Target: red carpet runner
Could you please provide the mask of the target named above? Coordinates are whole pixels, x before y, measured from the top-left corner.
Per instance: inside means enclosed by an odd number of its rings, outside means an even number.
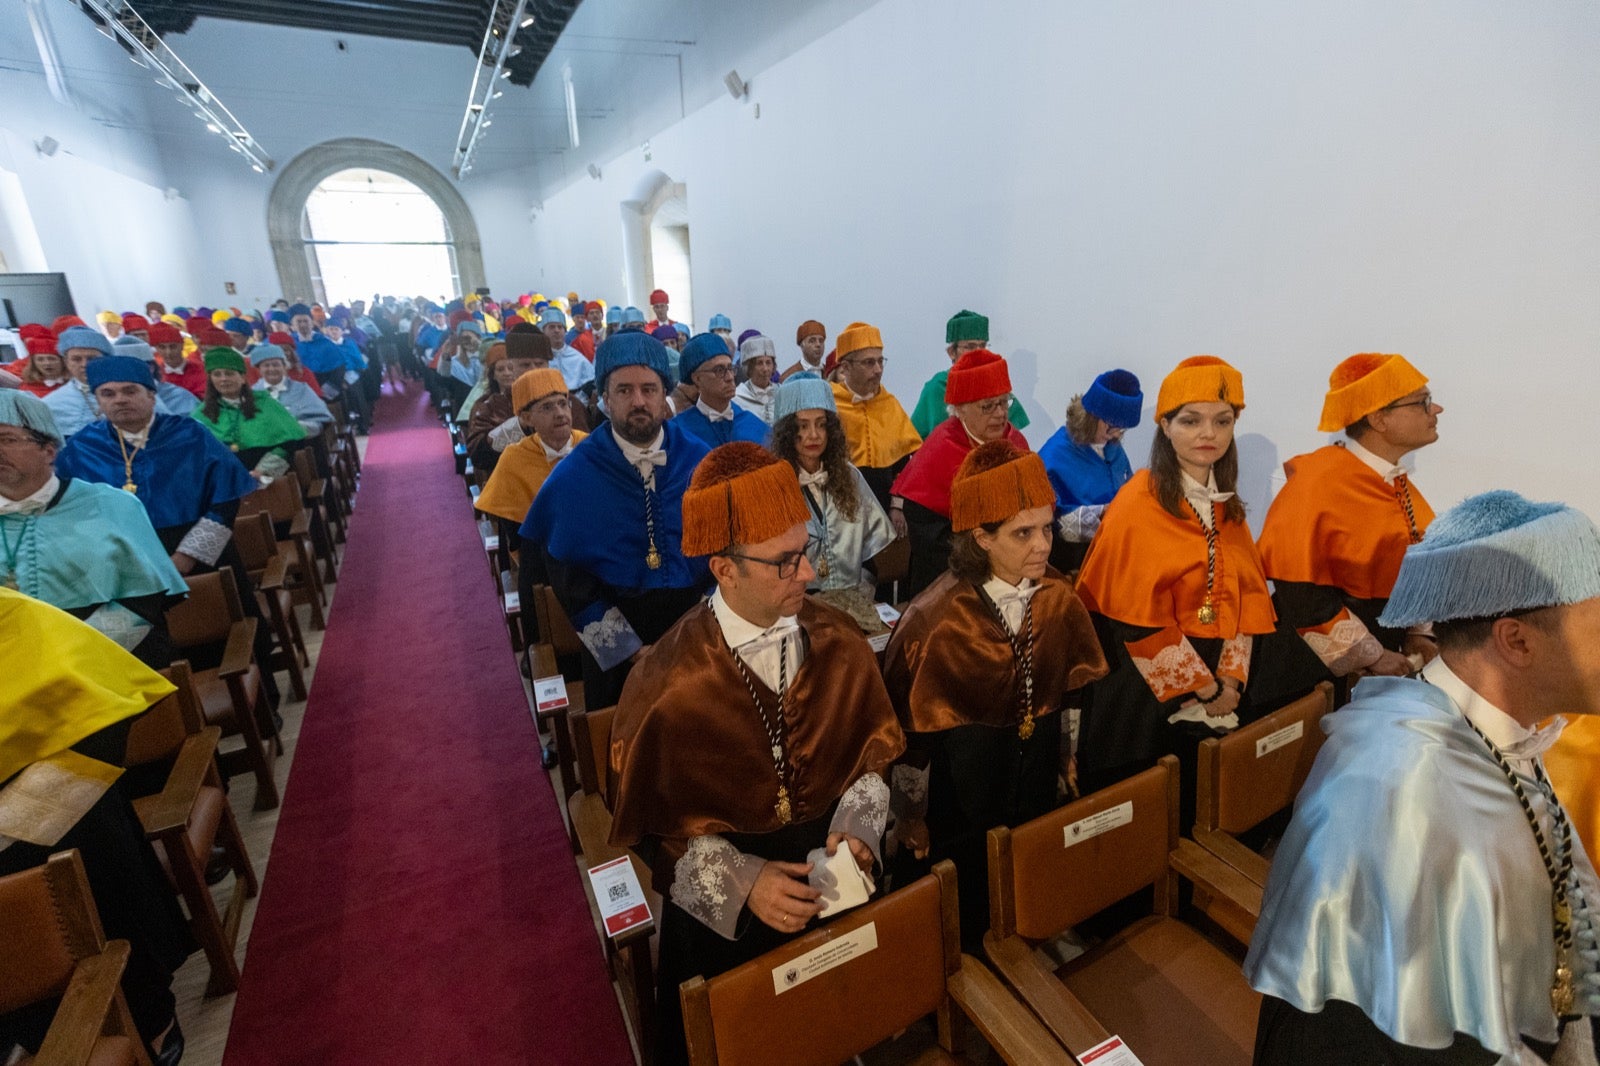
[[[294,760],[227,1044],[225,1066],[372,1064],[626,1064],[633,1060],[553,794],[538,763],[539,746],[446,435],[414,383],[406,393],[381,398],[337,595]]]

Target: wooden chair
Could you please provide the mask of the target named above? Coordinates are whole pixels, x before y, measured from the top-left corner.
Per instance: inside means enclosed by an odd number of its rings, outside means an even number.
[[[1265,887],[1270,860],[1247,847],[1237,838],[1293,804],[1325,739],[1319,722],[1332,711],[1334,686],[1322,681],[1312,693],[1227,736],[1202,741],[1198,756],[1196,821],[1191,835],[1199,846],[1223,860],[1258,886]]]
[[[969,1018],[1005,1062],[1045,1066],[1075,1062],[981,962],[961,953],[954,865],[943,860],[929,875],[883,898],[864,905],[748,963],[711,979],[693,978],[680,987],[690,1059],[692,1066],[834,1066],[889,1038],[930,1014],[936,1016],[939,1049],[916,1059],[918,1063],[955,1063],[957,1018]],[[827,947],[870,934],[875,945],[796,984],[792,964]]]
[[[245,617],[232,570],[224,570],[186,578],[190,592],[189,597],[165,613],[173,643],[177,651],[225,642],[226,649],[218,668],[194,671],[193,682],[207,724],[220,726],[224,736],[237,734],[244,740],[243,749],[219,754],[218,761],[227,777],[249,770],[255,774],[257,785],[255,810],[276,808],[281,800],[274,775],[275,740],[265,739],[261,724],[267,711],[260,665],[255,661],[254,642],[258,619]]]
[[[909,537],[897,537],[871,560],[878,585],[895,585],[894,603],[899,603],[899,582],[904,580],[909,571],[911,552],[911,546]]]
[[[279,551],[269,515],[263,511],[235,519],[233,527],[234,540],[246,570],[255,585],[255,594],[263,615],[269,620],[275,636],[275,649],[268,669],[288,671],[293,698],[303,701],[308,697],[302,665],[309,666],[309,658],[291,592],[285,585],[289,558]]]
[[[27,1061],[37,1066],[151,1066],[119,985],[131,951],[127,940],[106,941],[79,853],[69,850],[52,855],[45,865],[0,878],[0,1015],[59,996],[60,1003],[36,1057]]]
[[[574,694],[582,694],[581,640],[550,586],[533,586],[535,618],[541,643],[529,646],[529,677],[538,678],[560,674],[566,679],[569,697],[575,706],[581,706]],[[566,723],[567,710],[563,709],[539,716],[541,724],[548,723],[554,739],[558,766],[562,772],[563,797],[570,797],[577,786],[573,763],[574,755]]]
[[[324,426],[320,435],[321,449],[328,457],[329,469],[325,475],[336,480],[337,498],[346,514],[352,513],[357,484],[357,464],[359,460],[359,453],[353,456],[347,452],[344,441],[333,424]]]
[[[275,533],[286,532],[286,537],[278,542],[290,559],[287,582],[296,602],[310,605],[312,627],[320,631],[325,628],[325,595],[319,565],[322,561],[315,550],[311,533],[312,516],[305,506],[295,478],[281,477],[241,500],[238,514],[243,517],[263,510],[271,517]]]
[[[627,854],[653,916],[661,915],[662,899],[651,887],[651,870],[631,849],[609,844],[612,815],[606,804],[606,768],[608,764],[611,725],[615,706],[595,711],[576,710],[569,717],[582,787],[568,798],[569,826],[575,853],[581,856],[586,870]],[[615,937],[603,937],[607,962],[623,994],[624,1005],[642,1047],[649,1048],[654,1040],[655,980],[651,948],[656,929],[655,922],[635,927]],[[598,923],[599,909],[586,876],[583,885]]]
[[[330,558],[334,556],[336,546],[347,540],[344,510],[335,499],[327,479],[317,473],[316,457],[312,447],[301,447],[294,451],[293,471],[307,505],[314,517],[313,530],[320,524],[329,541],[328,552]],[[325,579],[331,583],[337,576],[329,573]]]
[[[1254,889],[1240,874],[1178,836],[1179,783],[1176,759],[1168,755],[1157,766],[1014,829],[993,828],[988,835],[992,927],[983,940],[991,962],[1068,1050],[1078,1055],[1113,1034],[1120,1035],[1147,1066],[1248,1064],[1251,1060],[1260,998],[1244,981],[1237,957],[1177,918],[1179,874],[1217,900]],[[1153,885],[1154,911],[1054,971],[1034,949],[1117,902]]]
[[[236,991],[240,972],[235,956],[239,927],[247,900],[258,894],[257,878],[223,786],[215,758],[221,735],[220,727],[205,724],[187,661],[180,661],[162,672],[178,689],[152,707],[131,726],[123,765],[131,767],[170,762],[172,767],[160,792],[134,801],[134,807],[189,913],[191,930],[207,955],[210,967],[207,997]],[[220,915],[205,877],[207,863],[214,845],[221,845],[235,876],[230,899]]]

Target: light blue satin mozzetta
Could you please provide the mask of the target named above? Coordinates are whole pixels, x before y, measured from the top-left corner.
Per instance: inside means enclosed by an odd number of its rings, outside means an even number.
[[[1252,987],[1307,1012],[1318,1012],[1330,998],[1356,1005],[1384,1034],[1409,1047],[1443,1049],[1459,1031],[1512,1063],[1523,1035],[1553,1043],[1559,1034],[1549,995],[1555,964],[1550,883],[1526,817],[1501,769],[1447,695],[1422,680],[1371,677],[1358,683],[1351,704],[1324,719],[1327,740],[1296,803],[1293,820],[1276,854],[1244,971]],[[1574,835],[1574,865],[1580,889],[1573,899],[1578,1014],[1600,1014],[1600,979],[1596,979],[1593,903],[1600,901],[1595,869]],[[1531,778],[1523,786],[1540,817],[1545,815],[1543,795]]]

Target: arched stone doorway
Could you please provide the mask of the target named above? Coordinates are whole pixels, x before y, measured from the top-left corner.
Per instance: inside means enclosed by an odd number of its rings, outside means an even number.
[[[686,186],[657,169],[643,175],[635,187],[633,196],[621,205],[625,266],[629,301],[648,312],[647,297],[653,288],[665,288],[671,297],[671,314],[677,321],[694,323],[689,216]]]
[[[315,291],[302,228],[307,200],[323,180],[342,170],[365,168],[394,174],[421,189],[435,202],[446,221],[463,293],[486,284],[481,245],[476,226],[468,206],[447,178],[412,153],[382,142],[358,138],[343,138],[308,148],[279,170],[268,203],[269,239],[283,294],[290,299],[310,298]]]

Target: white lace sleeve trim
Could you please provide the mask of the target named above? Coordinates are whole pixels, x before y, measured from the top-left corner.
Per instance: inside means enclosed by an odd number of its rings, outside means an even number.
[[[1349,616],[1334,624],[1328,633],[1322,633],[1309,629],[1301,632],[1302,637],[1331,673],[1337,676],[1343,676],[1370,665],[1381,656],[1383,648],[1358,617]]]
[[[1058,520],[1058,528],[1064,541],[1071,543],[1085,543],[1091,540],[1099,528],[1105,505],[1084,505],[1066,512]]]
[[[226,526],[207,518],[201,518],[184,536],[177,547],[177,551],[207,566],[214,566],[231,539],[231,530]]]
[[[602,670],[610,670],[625,661],[643,646],[642,642],[618,608],[610,607],[601,618],[584,626],[578,636],[591,653]]]
[[[526,435],[518,418],[514,416],[490,430],[489,441],[492,449],[496,452],[502,452],[507,448],[525,438]]]
[[[764,862],[761,858],[740,852],[721,836],[711,834],[691,838],[685,853],[675,864],[670,896],[676,905],[726,939],[734,939],[740,915]]]
[[[891,790],[878,773],[868,772],[857,779],[841,797],[830,823],[830,832],[841,832],[860,840],[868,845],[881,863],[882,838],[887,818]]]
[[[930,772],[930,767],[919,767],[901,763],[892,767],[891,774],[891,787],[890,808],[898,819],[909,818],[919,820],[926,817]]]

